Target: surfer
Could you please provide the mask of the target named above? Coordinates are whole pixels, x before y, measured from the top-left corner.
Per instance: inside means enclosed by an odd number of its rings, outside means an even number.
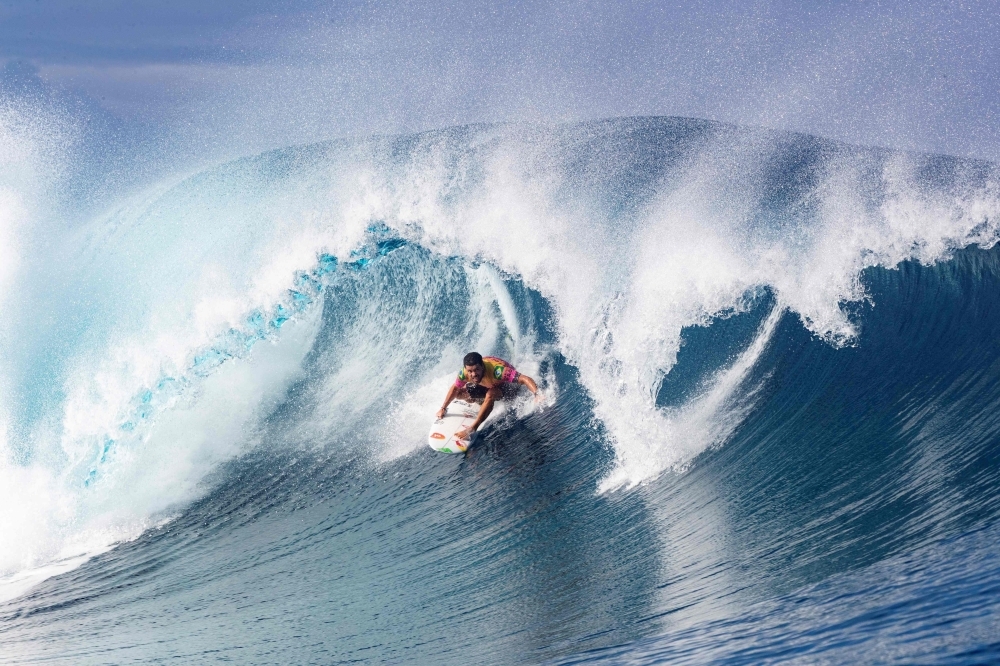
[[[463,359],[463,369],[459,372],[456,380],[449,389],[443,405],[437,413],[437,419],[443,418],[450,403],[456,399],[479,403],[481,406],[476,419],[469,427],[456,433],[456,438],[465,439],[475,432],[492,411],[496,400],[509,396],[516,392],[518,385],[526,386],[534,395],[537,402],[541,396],[535,382],[531,377],[518,373],[510,363],[497,357],[484,357],[476,352],[469,352]]]

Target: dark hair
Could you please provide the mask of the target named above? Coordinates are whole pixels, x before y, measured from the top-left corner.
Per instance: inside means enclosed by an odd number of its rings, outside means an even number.
[[[478,366],[484,364],[482,355],[476,352],[471,352],[466,354],[463,360],[463,366]]]

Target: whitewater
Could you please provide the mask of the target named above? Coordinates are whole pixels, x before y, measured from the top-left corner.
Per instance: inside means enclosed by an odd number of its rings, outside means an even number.
[[[0,663],[210,662],[271,663],[891,662],[978,663],[1000,659],[1000,549],[996,548],[1000,499],[1000,172],[992,162],[842,144],[819,137],[670,117],[619,118],[561,125],[490,124],[290,146],[217,164],[195,165],[110,196],[71,122],[9,105],[0,110],[0,607]],[[499,355],[538,380],[546,400],[518,399],[465,456],[437,455],[425,446],[427,428],[465,352]]]

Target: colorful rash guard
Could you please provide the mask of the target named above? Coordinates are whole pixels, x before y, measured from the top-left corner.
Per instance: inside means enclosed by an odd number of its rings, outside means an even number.
[[[509,362],[497,357],[484,357],[483,361],[485,368],[484,376],[479,385],[490,388],[498,384],[516,382],[519,374],[516,370]],[[459,373],[455,382],[455,386],[459,388],[465,388],[468,381],[464,367]]]

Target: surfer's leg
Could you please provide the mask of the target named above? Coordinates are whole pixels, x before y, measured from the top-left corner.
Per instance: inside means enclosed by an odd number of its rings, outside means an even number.
[[[516,399],[519,393],[520,385],[516,383],[505,383],[498,385],[500,390],[497,399],[512,400]]]
[[[467,401],[482,404],[487,395],[487,388],[480,385],[467,389],[462,389]]]

